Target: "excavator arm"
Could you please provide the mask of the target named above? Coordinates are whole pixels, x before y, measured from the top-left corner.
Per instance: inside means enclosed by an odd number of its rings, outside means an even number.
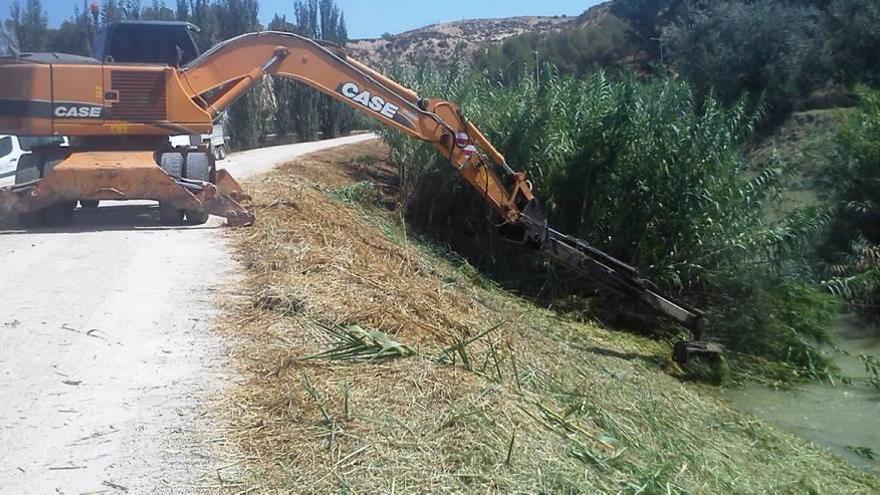
[[[489,203],[507,221],[516,222],[521,210],[534,197],[524,175],[513,173],[507,165],[504,158],[472,123],[465,120],[456,104],[440,100],[420,98],[417,94],[364,65],[348,57],[337,46],[287,33],[263,32],[243,35],[217,45],[182,71],[181,81],[192,93],[197,102],[212,115],[218,115],[266,75],[273,75],[297,80],[330,96],[414,138],[430,142]],[[509,186],[502,181],[495,170],[503,172],[509,177]]]
[[[333,45],[287,33],[264,32],[243,35],[221,43],[183,69],[180,78],[198,104],[215,117],[268,74],[298,80],[414,138],[430,142],[502,218],[505,236],[533,247],[552,260],[612,290],[646,304],[690,330],[695,340],[675,345],[674,360],[684,362],[694,355],[714,355],[721,351],[717,346],[704,342],[704,318],[702,312],[666,297],[649,288],[636,269],[602,252],[583,241],[550,229],[525,174],[511,170],[503,156],[474,125],[466,119],[456,104],[436,99],[426,99],[365,65],[348,57],[341,49]]]

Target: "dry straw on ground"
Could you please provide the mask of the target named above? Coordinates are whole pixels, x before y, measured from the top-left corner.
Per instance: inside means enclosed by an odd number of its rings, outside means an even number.
[[[236,342],[236,356],[248,379],[228,397],[231,434],[252,460],[245,466],[253,492],[349,493],[732,493],[877,492],[878,480],[797,439],[744,415],[663,373],[669,349],[658,343],[565,320],[491,286],[466,264],[414,240],[390,211],[353,202],[372,188],[356,184],[368,175],[375,180],[394,179],[381,160],[386,150],[378,142],[311,155],[250,183],[259,220],[255,227],[231,232],[246,273],[247,301],[231,305],[225,327]]]

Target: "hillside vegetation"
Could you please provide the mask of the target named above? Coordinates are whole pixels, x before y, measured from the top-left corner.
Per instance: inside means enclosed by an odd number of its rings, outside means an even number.
[[[366,149],[349,147],[304,158],[249,184],[261,220],[253,229],[230,232],[248,274],[244,286],[250,303],[234,306],[225,326],[236,341],[236,353],[248,380],[232,392],[232,436],[247,453],[245,490],[309,493],[346,492],[617,493],[870,493],[880,489],[880,481],[798,439],[735,411],[671,376],[681,373],[668,360],[667,344],[608,331],[593,323],[575,323],[499,289],[458,256],[424,241],[402,226],[397,212],[379,206],[398,186],[384,146],[374,143]]]
[[[711,92],[725,104],[731,104],[745,95],[763,104],[767,113],[766,123],[777,123],[793,110],[853,105],[852,83],[876,83],[880,74],[880,64],[869,54],[880,45],[880,5],[872,0],[772,0],[757,2],[741,0],[698,1],[694,0],[615,0],[590,9],[584,16],[593,22],[568,25],[557,32],[534,32],[508,38],[501,44],[488,47],[475,58],[475,66],[508,80],[535,73],[535,63],[546,63],[568,74],[583,75],[598,69],[631,71],[644,76],[672,74],[687,80],[703,94]]]
[[[554,32],[576,24],[576,19],[563,16],[555,17],[520,17],[496,19],[472,19],[432,25],[397,34],[387,34],[377,39],[351,40],[346,45],[346,49],[353,57],[376,66],[385,66],[391,63],[415,65],[425,63],[448,65],[469,61],[474,53],[488,46],[500,43],[507,38],[529,32]]]
[[[633,54],[625,51],[631,44],[621,35],[625,27],[620,19],[611,14],[610,3],[603,3],[589,9],[579,16],[571,17],[565,16],[543,17],[532,16],[491,19],[471,19],[431,25],[397,34],[388,33],[377,39],[350,40],[346,45],[347,51],[355,58],[366,61],[378,67],[388,68],[398,65],[414,67],[429,65],[433,67],[484,66],[486,53],[495,53],[503,46],[505,55],[516,61],[518,70],[522,68],[522,60],[528,58],[534,61],[534,43],[521,44],[521,40],[536,40],[546,36],[555,39],[567,39],[570,32],[589,33],[583,41],[565,51],[566,59],[561,56],[542,60],[556,64],[577,64],[576,60],[590,56],[583,53],[603,53],[603,60],[611,63],[623,59],[625,64]],[[519,54],[518,47],[528,45],[533,49]],[[610,30],[614,33],[607,39],[603,33]]]

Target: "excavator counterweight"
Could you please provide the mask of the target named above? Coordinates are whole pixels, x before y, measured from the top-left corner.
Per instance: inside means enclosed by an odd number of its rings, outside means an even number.
[[[48,218],[62,218],[76,200],[125,199],[152,199],[160,201],[160,216],[171,220],[189,218],[202,223],[209,213],[226,217],[230,226],[253,223],[253,215],[238,203],[247,197],[227,172],[215,168],[211,154],[203,149],[173,149],[167,144],[169,135],[210,133],[213,121],[238,98],[269,75],[296,80],[334,98],[415,139],[429,141],[500,217],[506,233],[573,271],[654,308],[690,330],[698,342],[703,338],[703,314],[650,290],[635,269],[579,240],[555,231],[548,226],[525,174],[512,170],[503,156],[453,102],[425,98],[350,57],[335,45],[287,33],[267,32],[247,34],[222,42],[192,61],[183,55],[194,52],[171,42],[188,39],[181,35],[167,37],[150,53],[137,55],[113,50],[113,39],[132,35],[115,24],[107,30],[101,45],[112,53],[95,59],[52,54],[29,54],[0,58],[0,134],[71,136],[73,148],[41,150],[20,164],[15,187],[0,190],[0,216],[18,213],[30,221],[41,212]],[[716,347],[701,342],[677,346],[675,358],[683,361],[694,354],[716,354]],[[131,29],[143,30],[146,23],[127,23]],[[135,64],[138,55],[150,62]],[[164,29],[175,23],[158,23]]]

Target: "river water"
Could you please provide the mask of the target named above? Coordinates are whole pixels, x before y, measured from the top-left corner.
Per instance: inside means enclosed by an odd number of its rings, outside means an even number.
[[[834,386],[827,384],[808,384],[799,386],[793,390],[783,390],[757,385],[725,391],[723,397],[738,409],[748,411],[760,418],[801,436],[820,446],[825,447],[856,465],[870,471],[880,473],[880,391],[864,386],[851,386],[838,383]],[[864,363],[859,358],[859,353],[880,357],[880,331],[861,325],[853,317],[845,316],[837,321],[837,345],[842,352],[837,354],[836,363],[845,377],[868,378]],[[874,456],[873,460],[853,451],[859,448],[871,449]]]

